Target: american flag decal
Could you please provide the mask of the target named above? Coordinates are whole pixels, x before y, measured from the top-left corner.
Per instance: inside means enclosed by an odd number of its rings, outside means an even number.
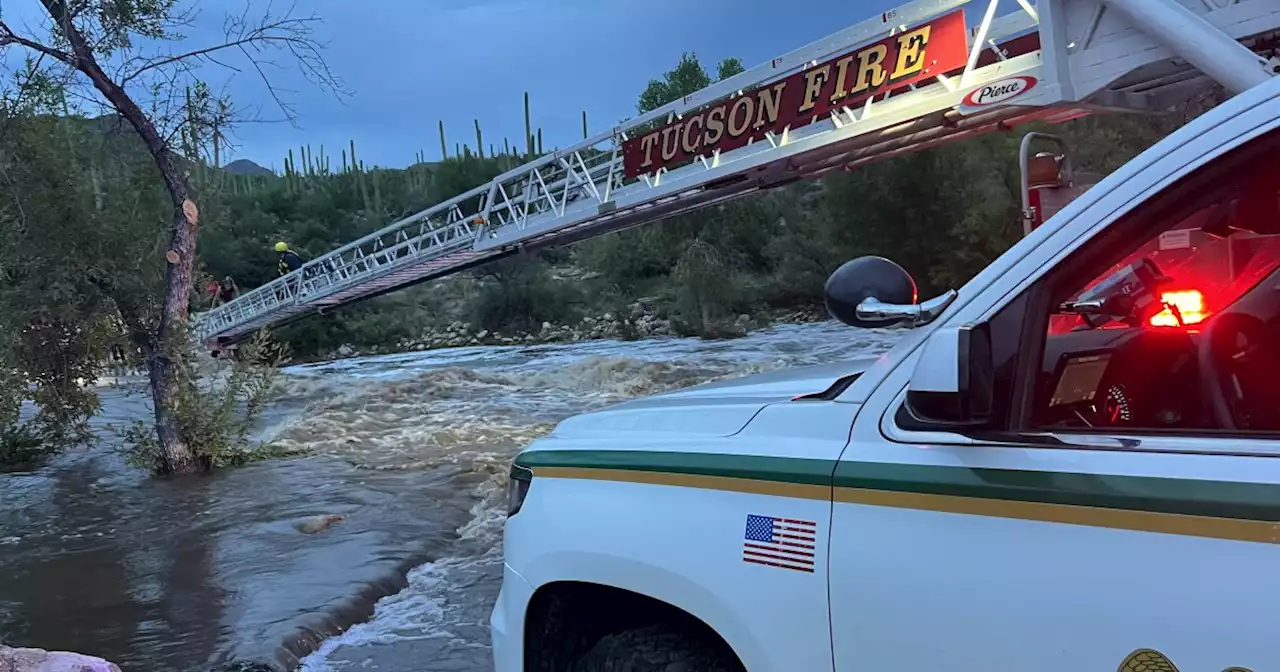
[[[748,515],[745,528],[743,558],[745,562],[812,573],[814,569],[816,538],[816,522],[756,515]]]

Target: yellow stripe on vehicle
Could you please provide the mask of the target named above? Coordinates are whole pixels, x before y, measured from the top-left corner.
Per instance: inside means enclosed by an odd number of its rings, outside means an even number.
[[[844,503],[1055,523],[1274,544],[1280,543],[1280,523],[1272,522],[1109,508],[996,499],[840,487],[835,490],[835,501]]]
[[[832,490],[831,486],[802,484],[727,477],[621,469],[559,467],[539,467],[534,469],[535,478],[556,478],[610,481],[716,490],[775,496],[830,501]]]

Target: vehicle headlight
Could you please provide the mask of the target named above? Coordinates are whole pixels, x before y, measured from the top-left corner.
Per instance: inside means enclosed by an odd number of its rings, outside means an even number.
[[[511,468],[507,491],[508,497],[508,516],[512,516],[518,513],[530,488],[534,472],[527,468],[513,464]]]

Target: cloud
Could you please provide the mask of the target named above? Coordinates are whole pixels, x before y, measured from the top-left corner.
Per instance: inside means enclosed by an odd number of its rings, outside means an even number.
[[[473,122],[478,119],[488,143],[501,147],[503,138],[522,145],[524,92],[531,94],[534,126],[542,128],[548,146],[567,146],[581,138],[581,113],[586,110],[592,132],[603,131],[634,113],[637,97],[649,81],[675,65],[682,52],[694,51],[710,71],[725,56],[739,57],[749,68],[871,16],[896,3],[882,0],[831,2],[797,11],[770,0],[652,0],[642,3],[619,0],[379,0],[370,3],[345,0],[307,0],[294,5],[297,12],[320,15],[325,21],[316,29],[329,65],[348,87],[352,96],[342,99],[316,89],[293,67],[266,70],[298,113],[298,128],[279,123],[244,124],[233,132],[237,157],[280,169],[287,150],[306,143],[335,155],[353,139],[366,164],[406,166],[419,150],[439,159],[438,121],[443,120],[451,152],[456,142],[475,143]],[[242,66],[239,73],[208,66],[202,71],[214,87],[224,87],[239,105],[260,109],[264,118],[280,118],[254,68]],[[188,31],[188,43],[172,46],[176,52],[218,39],[223,15],[244,12],[245,0],[200,0],[200,21]],[[37,0],[6,0],[4,12],[40,18]],[[249,12],[262,12],[267,2],[252,0]],[[274,0],[275,10],[287,9],[289,0]]]

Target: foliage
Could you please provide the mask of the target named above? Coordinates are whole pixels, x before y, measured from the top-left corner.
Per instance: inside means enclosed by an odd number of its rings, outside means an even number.
[[[20,423],[20,413],[23,401],[28,398],[28,386],[21,372],[0,361],[0,467],[26,464],[38,459],[51,450],[50,444],[43,443],[33,425]]]
[[[184,439],[193,433],[180,425],[180,396],[194,384],[175,357],[187,326],[201,210],[199,189],[192,182],[189,167],[199,176],[208,145],[217,164],[225,129],[236,117],[228,98],[216,95],[200,76],[203,65],[237,70],[224,59],[231,56],[255,71],[287,119],[294,115],[262,68],[270,53],[285,54],[314,84],[339,90],[310,32],[317,18],[274,13],[270,5],[253,21],[250,10],[225,16],[223,41],[178,54],[164,44],[185,38],[177,30],[193,25],[197,7],[174,0],[42,0],[40,4],[49,20],[34,31],[26,25],[20,33],[0,17],[0,60],[16,49],[28,57],[13,90],[0,96],[5,122],[17,117],[23,121],[47,111],[29,101],[62,101],[63,117],[69,117],[67,100],[105,109],[135,132],[156,175],[129,169],[122,174],[132,188],[108,189],[101,183],[114,174],[99,172],[99,156],[63,167],[46,186],[55,199],[66,198],[66,227],[84,227],[87,219],[124,221],[114,206],[125,210],[156,207],[151,197],[158,192],[168,197],[168,226],[161,236],[142,234],[141,242],[164,241],[162,261],[143,255],[142,266],[123,273],[101,261],[114,255],[129,264],[137,260],[119,248],[81,260],[63,287],[63,305],[24,312],[13,318],[28,324],[8,327],[10,334],[35,334],[38,343],[68,345],[63,368],[52,372],[53,385],[41,380],[38,391],[59,393],[44,400],[78,414],[59,421],[72,428],[83,405],[63,401],[85,382],[71,373],[75,363],[92,375],[95,354],[87,344],[108,311],[113,311],[144,361],[151,381],[157,440],[163,449],[157,471],[186,474],[200,469],[198,456]],[[18,194],[13,228],[28,241],[45,237],[28,218]],[[65,293],[78,282],[96,290],[74,295]],[[163,273],[163,288],[157,291],[151,280]],[[86,179],[91,186],[89,195],[75,183]],[[56,217],[54,204],[37,214]],[[149,218],[134,212],[136,221],[150,225]],[[131,226],[109,227],[110,232],[131,230]],[[108,205],[107,194],[125,199]],[[77,149],[68,133],[69,154]],[[88,392],[74,396],[92,399]]]
[[[544,262],[516,257],[498,261],[485,266],[481,272],[482,283],[473,302],[473,322],[490,331],[502,329],[537,332],[543,322],[557,323],[571,320],[575,305],[581,299],[575,295],[574,284],[553,281]]]
[[[101,120],[45,115],[11,119],[0,136],[0,239],[6,240],[0,251],[0,334],[7,335],[8,347],[3,354],[10,367],[21,370],[34,387],[28,397],[39,406],[33,429],[47,444],[70,445],[87,439],[86,420],[98,410],[98,398],[91,390],[112,345],[123,340],[114,298],[144,305],[160,285],[159,272],[147,272],[160,257],[158,241],[164,209],[155,185],[154,168],[130,148],[132,138],[111,131],[99,132]]]
[[[178,378],[185,382],[178,390],[174,410],[183,439],[206,469],[233,466],[281,453],[269,446],[253,445],[250,438],[271,398],[279,373],[279,366],[287,356],[287,348],[276,342],[265,329],[237,350],[236,356],[225,375],[201,378],[194,370],[200,357],[209,358],[198,343],[186,338],[173,359],[185,370]],[[155,471],[163,469],[163,452],[152,427],[140,420],[125,431],[128,462],[134,466]]]

